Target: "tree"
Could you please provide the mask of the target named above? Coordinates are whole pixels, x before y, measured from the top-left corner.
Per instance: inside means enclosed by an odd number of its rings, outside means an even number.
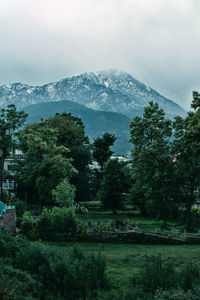
[[[113,151],[110,150],[110,148],[114,143],[116,139],[116,138],[113,134],[105,133],[104,133],[103,137],[99,137],[94,140],[93,145],[93,156],[94,160],[96,160],[102,169],[104,163],[110,158],[113,152]]]
[[[98,163],[99,167],[99,169],[95,169],[93,173],[93,192],[96,196],[99,190],[102,179],[102,171],[104,163],[110,158],[113,153],[114,152],[110,150],[110,148],[114,143],[116,139],[116,138],[113,134],[105,133],[104,133],[102,137],[99,137],[94,140],[93,145],[93,159]]]
[[[125,196],[128,191],[130,179],[129,176],[130,174],[129,169],[125,164],[124,162],[121,162],[117,159],[110,159],[104,164],[103,169],[103,173],[102,171],[103,178],[100,186],[99,195],[99,199],[101,200],[103,208],[107,208],[112,209],[113,213],[116,213],[115,210],[121,208],[125,199]]]
[[[134,146],[132,151],[133,161],[132,173],[133,185],[132,190],[133,198],[139,196],[138,202],[135,202],[140,206],[142,210],[154,215],[164,220],[164,226],[166,226],[166,220],[169,216],[172,209],[172,200],[174,184],[173,164],[170,153],[170,138],[172,134],[172,122],[166,118],[163,110],[159,108],[157,103],[149,102],[149,106],[144,108],[144,112],[143,117],[136,117],[132,120],[130,125],[131,129],[130,133],[132,138],[130,140]]]
[[[25,156],[20,172],[20,179],[26,186],[26,192],[30,191],[29,196],[34,193],[35,199],[39,199],[40,204],[52,204],[52,196],[51,192],[65,178],[69,180],[77,172],[72,164],[72,160],[69,156],[70,150],[63,146],[57,146],[57,139],[58,133],[55,129],[49,128],[47,123],[42,121],[36,126],[28,126],[21,132],[20,137],[21,145],[22,145]]]
[[[186,226],[187,230],[191,230],[192,223],[191,208],[195,201],[195,193],[196,189],[200,186],[200,125],[200,101],[199,103],[200,95],[198,92],[193,92],[193,101],[191,105],[195,110],[194,112],[189,112],[185,120],[180,117],[175,118],[174,124],[174,134],[175,138],[173,142],[173,152],[175,159],[174,164],[176,171],[177,184],[179,187],[180,199],[186,209]]]
[[[26,115],[23,111],[17,111],[16,106],[12,104],[7,106],[7,109],[1,109],[0,112],[0,152],[1,150],[0,157],[1,160],[0,165],[0,169],[1,191],[1,197],[3,194],[3,189],[2,182],[4,163],[5,159],[9,156],[11,148],[17,143],[16,139],[19,133],[19,130],[24,123],[27,117],[27,113]]]
[[[69,157],[73,158],[72,165],[76,168],[78,172],[72,177],[70,181],[76,188],[76,202],[88,200],[91,197],[90,192],[90,172],[89,165],[91,162],[91,155],[90,146],[88,138],[85,134],[84,125],[80,118],[75,117],[68,113],[57,114],[55,116],[50,118],[45,121],[48,127],[55,129],[58,132],[56,146],[64,146],[70,150]]]
[[[52,194],[55,202],[58,206],[63,207],[71,207],[74,205],[75,189],[69,182],[67,179],[65,179],[59,183],[56,187],[56,188],[52,190]]]

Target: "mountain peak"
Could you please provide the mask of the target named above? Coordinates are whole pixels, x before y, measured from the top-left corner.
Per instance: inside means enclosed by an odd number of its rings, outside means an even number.
[[[153,89],[138,81],[128,73],[114,69],[109,69],[104,71],[85,73],[65,78],[59,81],[35,87],[20,83],[16,83],[0,87],[0,104],[5,106],[9,104],[14,103],[18,108],[22,108],[31,104],[53,101],[69,100],[74,101],[96,110],[118,112],[132,118],[136,115],[141,115],[145,106],[151,101],[158,102],[159,106],[164,109],[168,116],[172,117],[176,115],[185,115],[185,112],[182,108],[172,101],[164,97],[154,90]]]

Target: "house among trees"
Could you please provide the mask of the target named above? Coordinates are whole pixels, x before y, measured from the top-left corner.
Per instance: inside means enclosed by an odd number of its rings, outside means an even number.
[[[18,179],[15,172],[13,168],[15,161],[19,159],[23,159],[23,152],[20,150],[16,148],[12,148],[10,151],[10,156],[4,160],[4,173],[2,177],[2,189],[8,191],[9,194],[14,195],[16,191],[18,184]]]

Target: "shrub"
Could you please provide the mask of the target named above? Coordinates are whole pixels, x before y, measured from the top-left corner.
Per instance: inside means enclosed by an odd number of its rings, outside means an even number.
[[[65,179],[59,183],[56,187],[56,188],[52,190],[52,195],[55,202],[58,206],[63,207],[70,207],[74,205],[75,189],[76,188],[72,185],[71,185],[67,179]]]
[[[72,207],[68,208],[64,208],[54,207],[51,209],[43,208],[38,220],[39,231],[41,232],[58,233],[63,233],[76,232],[77,228],[77,220],[75,214],[75,208]]]
[[[7,265],[2,261],[0,264],[0,299],[5,300],[9,299],[12,300],[19,300],[23,299],[28,300],[35,300],[39,298],[39,291],[40,285],[37,281],[33,279],[31,275],[27,272],[16,269],[9,265]]]
[[[33,217],[29,211],[26,211],[23,216],[22,218],[21,225],[21,229],[22,233],[26,235],[29,239],[34,240],[38,239],[39,237],[38,228],[37,219]]]
[[[140,288],[144,292],[148,294],[153,296],[160,290],[162,290],[164,296],[165,291],[175,289],[180,290],[185,292],[193,288],[197,283],[200,277],[199,269],[196,265],[192,264],[188,264],[184,265],[181,269],[176,269],[174,265],[170,262],[165,263],[161,258],[161,256],[155,256],[150,257],[146,257],[146,260],[142,268],[138,274],[137,277],[135,276],[131,279],[133,290]],[[172,298],[155,298],[158,299],[174,299]],[[150,299],[150,296],[147,297]]]
[[[25,208],[26,206],[24,201],[19,199],[14,199],[13,203],[11,204],[14,204],[16,208],[16,213],[18,217],[22,217],[25,211]]]
[[[31,300],[35,299],[42,300],[51,300],[56,299],[61,300],[66,299],[70,300],[87,299],[96,299],[99,292],[101,292],[109,288],[109,281],[106,275],[106,267],[104,258],[100,255],[92,255],[86,256],[81,250],[76,248],[67,255],[54,249],[51,249],[38,243],[30,243],[27,241],[6,236],[0,232],[0,255],[1,253],[0,267],[0,295],[4,295],[3,292],[8,292],[1,299],[21,300],[22,299]],[[17,293],[18,289],[22,289],[14,296],[15,291]],[[10,296],[10,291],[14,292]],[[4,290],[8,287],[7,291]]]

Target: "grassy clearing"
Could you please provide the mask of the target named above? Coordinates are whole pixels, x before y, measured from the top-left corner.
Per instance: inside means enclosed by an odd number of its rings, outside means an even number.
[[[107,270],[110,277],[115,281],[116,285],[123,286],[127,286],[129,279],[133,273],[137,273],[145,259],[145,256],[157,255],[160,254],[164,260],[174,262],[177,267],[183,264],[190,262],[200,264],[200,260],[199,256],[200,252],[200,245],[186,245],[182,246],[160,245],[144,245],[124,244],[102,243],[85,243],[72,242],[68,243],[47,243],[52,247],[56,248],[62,251],[66,254],[74,247],[79,247],[87,254],[93,253],[97,254],[99,252],[105,256],[107,264]]]
[[[142,230],[146,232],[160,232],[162,229],[162,221],[154,218],[141,216],[138,210],[134,209],[132,205],[128,205],[122,210],[118,210],[118,215],[114,215],[112,211],[110,210],[105,210],[100,207],[100,202],[98,201],[91,201],[89,202],[83,202],[82,204],[88,208],[88,214],[79,217],[84,221],[94,223],[110,223],[115,224],[117,219],[119,218],[122,220],[128,220],[130,224],[135,224]],[[178,230],[179,232],[183,232],[183,226],[181,226],[175,222],[169,221],[168,224],[168,228],[163,232],[174,232]]]
[[[117,286],[123,286],[126,288],[129,282],[129,278],[135,273],[137,273],[144,261],[146,256],[156,255],[160,254],[164,260],[173,262],[178,267],[183,264],[190,262],[200,264],[199,253],[200,255],[200,245],[184,245],[179,246],[171,245],[146,245],[114,243],[95,243],[64,242],[66,243],[52,242],[47,244],[67,254],[73,247],[79,247],[87,254],[95,253],[96,254],[99,252],[105,256],[107,264],[107,270],[108,274],[114,281]],[[123,210],[118,211],[118,216],[113,215],[112,211],[101,209],[99,201],[81,203],[88,208],[88,215],[80,215],[81,219],[86,222],[90,222],[94,224],[98,222],[103,223],[111,222],[112,223],[116,222],[116,218],[124,219],[128,219],[130,223],[135,223],[140,228],[146,232],[151,231],[161,231],[161,221],[147,217],[142,217],[137,210],[134,210],[132,206],[128,206]],[[182,231],[183,229],[175,222],[169,222],[169,224],[167,232]]]

